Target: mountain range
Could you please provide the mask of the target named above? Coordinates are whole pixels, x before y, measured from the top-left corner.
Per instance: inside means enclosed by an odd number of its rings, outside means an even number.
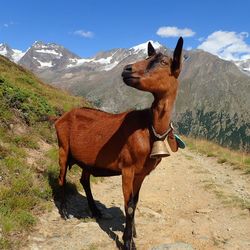
[[[250,151],[250,60],[232,62],[223,60],[216,56],[201,50],[192,50],[183,52],[183,68],[180,77],[180,87],[173,116],[175,126],[181,134],[197,136],[216,141],[222,145]],[[127,64],[145,58],[147,53],[147,42],[128,49],[120,48],[102,52],[91,58],[82,58],[59,45],[52,43],[35,42],[26,52],[12,49],[7,44],[0,44],[0,54],[31,70],[41,78],[50,84],[68,90],[76,95],[84,96],[99,108],[109,112],[121,112],[129,109],[150,107],[153,99],[151,94],[139,91],[128,87],[122,82],[121,76],[122,68]],[[171,50],[156,42],[151,42],[155,48],[165,53],[172,54]]]

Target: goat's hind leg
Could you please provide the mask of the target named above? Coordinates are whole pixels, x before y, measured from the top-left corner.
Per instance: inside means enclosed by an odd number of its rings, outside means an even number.
[[[83,187],[86,194],[87,199],[88,201],[88,205],[91,211],[93,217],[97,218],[101,218],[102,216],[101,212],[100,211],[97,207],[92,194],[90,184],[90,173],[87,172],[83,170],[82,173],[82,175],[80,181]]]
[[[59,158],[60,172],[58,180],[59,185],[61,188],[61,193],[62,195],[61,200],[60,211],[61,215],[64,219],[68,219],[69,217],[67,210],[66,201],[66,186],[65,188],[66,182],[67,165],[68,157],[68,152],[63,147],[59,147]]]

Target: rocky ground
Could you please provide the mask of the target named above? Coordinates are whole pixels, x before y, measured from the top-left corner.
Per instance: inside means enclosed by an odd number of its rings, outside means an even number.
[[[245,175],[241,170],[236,170],[230,165],[217,163],[217,159],[202,156],[185,149],[168,157],[145,179],[141,191],[136,216],[137,237],[135,240],[138,250],[159,249],[194,249],[201,250],[212,249],[245,250],[250,249],[250,213],[249,209],[250,199],[250,175]],[[121,187],[121,177],[111,177],[92,185],[93,194],[99,206],[105,215],[105,219],[97,221],[91,219],[84,193],[78,192],[68,196],[68,208],[72,218],[66,221],[61,218],[57,208],[58,204],[53,202],[53,210],[41,216],[39,222],[33,232],[31,232],[22,250],[29,250],[70,249],[74,250],[117,249],[122,246],[122,234],[124,227],[123,199]]]

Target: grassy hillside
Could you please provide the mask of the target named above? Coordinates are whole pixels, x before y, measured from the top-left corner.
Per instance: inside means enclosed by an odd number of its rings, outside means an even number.
[[[22,238],[36,223],[37,216],[49,206],[49,201],[52,197],[52,189],[49,180],[56,179],[58,170],[57,161],[57,152],[55,132],[53,126],[45,119],[49,115],[59,115],[73,107],[89,105],[81,98],[71,96],[67,93],[46,85],[34,76],[33,74],[21,67],[0,56],[0,249],[18,249]]]

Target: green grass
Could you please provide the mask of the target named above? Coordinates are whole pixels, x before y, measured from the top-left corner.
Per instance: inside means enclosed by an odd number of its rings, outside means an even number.
[[[66,92],[58,90],[43,83],[30,72],[19,66],[0,55],[0,236],[0,249],[19,249],[24,239],[25,234],[30,231],[37,221],[37,216],[46,210],[50,208],[51,200],[54,194],[53,188],[57,185],[57,180],[59,169],[57,155],[56,137],[54,127],[46,118],[50,115],[58,115],[75,107],[89,106],[90,105],[81,98],[72,96]],[[30,151],[37,152],[37,158],[33,165],[28,164],[27,159]],[[78,168],[76,168],[69,177],[73,180],[79,182],[80,172]],[[40,142],[42,141],[49,143],[51,148],[47,153],[40,149]],[[41,167],[45,170],[41,172],[37,171],[37,167]],[[21,130],[16,130],[19,126]]]
[[[213,157],[217,158],[217,162],[221,164],[226,163],[228,163],[232,165],[236,168],[238,168],[242,169],[245,173],[249,174],[250,172],[250,154],[245,152],[237,151],[232,150],[221,146],[213,142],[208,141],[194,138],[186,137],[185,140],[187,144],[188,148],[189,148],[194,151],[198,152],[209,157]]]
[[[14,144],[20,147],[23,147],[33,149],[39,149],[39,146],[36,140],[35,136],[29,135],[25,134],[27,135],[18,135],[13,138]]]

